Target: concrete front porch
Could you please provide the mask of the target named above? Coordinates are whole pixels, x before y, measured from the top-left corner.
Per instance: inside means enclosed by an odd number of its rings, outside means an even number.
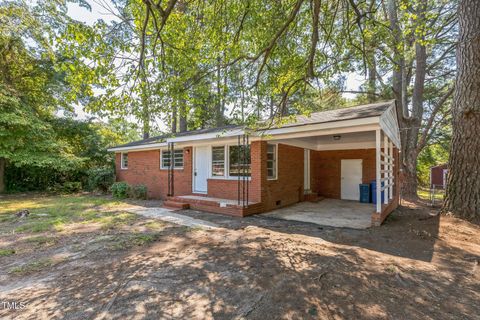
[[[359,229],[365,229],[371,227],[372,223],[372,214],[375,210],[375,205],[368,203],[360,203],[356,201],[341,200],[335,199],[325,199],[318,202],[302,202],[283,208],[277,209],[262,215],[287,220],[292,220],[312,223],[325,226]]]

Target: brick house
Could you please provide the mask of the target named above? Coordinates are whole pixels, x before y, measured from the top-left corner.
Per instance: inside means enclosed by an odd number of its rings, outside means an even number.
[[[114,147],[108,150],[116,153],[116,173],[118,181],[125,181],[131,184],[145,184],[148,189],[148,197],[164,199],[167,206],[188,206],[195,209],[238,216],[243,216],[260,213],[299,202],[314,199],[318,196],[359,202],[359,184],[376,181],[375,197],[380,199],[372,209],[372,224],[379,225],[398,205],[399,194],[398,181],[398,165],[400,141],[395,101],[390,101],[347,108],[313,113],[308,116],[298,116],[295,121],[279,126],[253,130],[242,126],[227,126],[219,128],[205,129],[155,137]]]

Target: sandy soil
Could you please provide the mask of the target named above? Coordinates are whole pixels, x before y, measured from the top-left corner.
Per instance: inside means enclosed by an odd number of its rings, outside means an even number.
[[[17,243],[21,254],[0,258],[0,319],[60,318],[65,319],[276,319],[480,319],[480,227],[454,218],[433,216],[429,209],[411,205],[397,210],[382,227],[364,230],[325,228],[305,223],[279,220],[261,216],[240,219],[192,211],[182,213],[219,224],[222,228],[214,230],[182,227],[166,223],[156,236],[156,240],[146,245],[132,246],[111,246],[113,241],[128,233],[128,229],[103,232],[83,226],[55,236],[55,240],[38,248],[32,247],[17,235],[0,236],[0,245]],[[50,257],[50,265],[35,271],[20,274],[8,272],[14,267],[42,257]],[[14,310],[2,308],[1,302],[22,302],[25,307]],[[129,228],[141,228],[142,220],[138,221]]]

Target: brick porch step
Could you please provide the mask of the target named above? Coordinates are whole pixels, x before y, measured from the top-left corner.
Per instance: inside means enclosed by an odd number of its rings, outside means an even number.
[[[190,205],[187,203],[179,202],[171,200],[167,200],[163,202],[163,207],[171,209],[185,210],[190,208]]]
[[[252,202],[246,207],[244,209],[242,205],[238,205],[237,201],[233,200],[214,198],[204,196],[194,195],[189,195],[185,196],[176,196],[168,198],[164,203],[164,206],[168,206],[169,203],[182,204],[188,204],[190,209],[223,214],[234,216],[244,216],[249,215],[260,212],[262,207],[262,203],[254,203]]]

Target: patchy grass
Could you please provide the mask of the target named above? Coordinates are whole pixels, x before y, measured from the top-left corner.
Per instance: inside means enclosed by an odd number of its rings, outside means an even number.
[[[55,264],[59,263],[59,261],[55,261],[52,259],[46,258],[48,259],[42,259],[36,260],[26,264],[10,269],[10,273],[25,275],[23,274],[29,274],[35,272],[37,272],[55,265]]]
[[[153,242],[158,238],[159,234],[137,233],[133,233],[135,234],[121,235],[117,236],[109,242],[108,248],[112,250],[125,250],[136,246],[141,247],[139,246],[144,246]]]
[[[9,256],[15,254],[15,250],[14,249],[10,249],[8,248],[6,249],[0,249],[0,257],[3,256]]]
[[[426,188],[418,188],[417,193],[418,197],[423,200],[430,201],[430,190]],[[439,202],[443,201],[444,195],[444,191],[442,190],[436,190],[435,196],[435,200]]]
[[[154,220],[153,221],[147,222],[144,226],[147,228],[151,230],[157,230],[155,231],[161,230],[165,227],[166,223],[162,221]]]
[[[24,233],[40,233],[49,231],[58,232],[62,231],[66,225],[73,223],[86,221],[89,222],[98,222],[106,229],[110,229],[122,224],[130,223],[135,220],[136,215],[122,212],[121,213],[99,210],[105,206],[113,208],[123,203],[115,199],[105,197],[101,197],[86,195],[67,195],[45,196],[38,194],[31,194],[27,196],[16,196],[0,199],[0,224],[6,224],[7,227],[12,226],[15,232]],[[28,209],[31,214],[26,218],[18,218],[13,214],[24,209]]]
[[[27,243],[32,244],[39,246],[48,246],[56,244],[58,240],[56,237],[46,236],[35,236],[25,239],[26,244]]]

